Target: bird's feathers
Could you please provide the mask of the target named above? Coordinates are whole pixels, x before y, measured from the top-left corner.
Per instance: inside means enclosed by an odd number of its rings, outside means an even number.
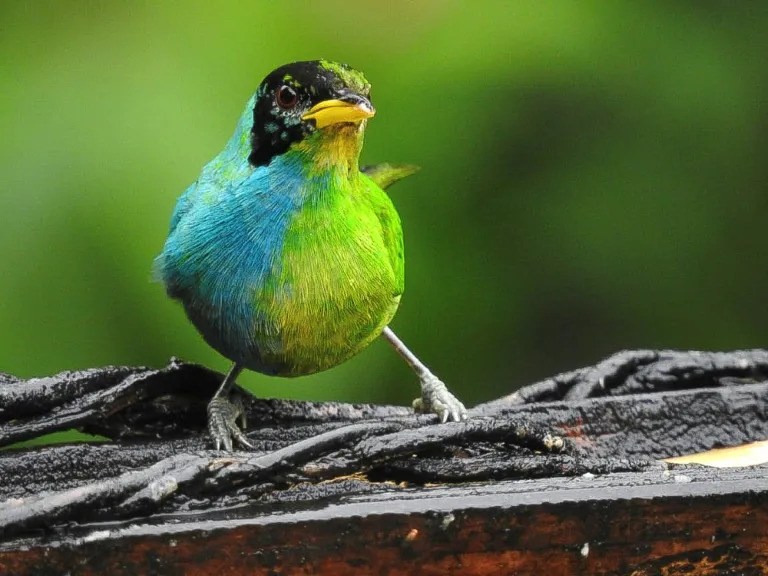
[[[403,290],[403,249],[400,219],[383,188],[415,171],[413,166],[381,164],[360,173],[357,163],[366,123],[342,123],[322,129],[304,126],[301,137],[262,164],[251,161],[254,133],[265,126],[253,126],[263,98],[275,98],[275,90],[260,89],[248,103],[234,134],[223,151],[205,167],[197,181],[181,196],[172,217],[169,235],[162,253],[155,261],[156,274],[172,297],[181,300],[191,321],[211,346],[243,367],[271,374],[294,376],[315,372],[337,365],[366,347],[393,317]],[[362,84],[362,77],[341,68],[346,76]],[[278,82],[288,77],[282,71]]]
[[[362,167],[361,171],[365,174],[379,186],[384,190],[396,182],[419,171],[421,167],[408,164],[400,164],[380,163],[382,164],[369,165]]]

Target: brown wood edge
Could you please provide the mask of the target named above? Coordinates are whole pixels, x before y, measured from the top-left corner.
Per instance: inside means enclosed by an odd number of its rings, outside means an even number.
[[[470,575],[535,574],[547,575],[608,574],[768,574],[768,470],[760,467],[734,470],[695,468],[637,473],[408,489],[383,494],[353,497],[343,502],[312,503],[309,508],[294,504],[266,512],[257,505],[205,514],[156,516],[144,522],[77,527],[65,542],[52,538],[7,542],[0,546],[0,574],[136,574],[383,574],[453,574]]]

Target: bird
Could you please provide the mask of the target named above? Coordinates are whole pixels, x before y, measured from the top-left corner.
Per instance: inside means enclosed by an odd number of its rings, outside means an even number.
[[[279,377],[298,377],[330,369],[353,357],[382,336],[417,374],[421,394],[412,404],[417,412],[437,414],[441,422],[466,420],[467,409],[389,328],[404,290],[403,236],[399,215],[384,188],[417,171],[416,166],[386,163],[360,167],[359,161],[366,124],[376,113],[370,97],[371,86],[363,74],[348,65],[328,60],[298,61],[278,67],[266,76],[248,102],[225,149],[204,166],[198,178],[177,200],[164,246],[154,262],[154,273],[170,297],[181,302],[189,319],[209,345],[233,363],[207,406],[208,432],[217,450],[233,450],[233,442],[252,448],[243,431],[246,426],[244,410],[231,389],[243,369]]]

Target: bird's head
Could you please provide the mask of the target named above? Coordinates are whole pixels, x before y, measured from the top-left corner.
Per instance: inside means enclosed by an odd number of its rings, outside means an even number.
[[[362,74],[346,65],[324,60],[291,63],[276,69],[265,78],[256,92],[251,133],[251,152],[248,160],[255,166],[266,165],[275,157],[285,152],[293,146],[306,146],[308,141],[319,139],[320,144],[331,142],[349,145],[335,146],[339,155],[358,155],[366,120],[374,115],[375,111],[369,99],[370,85]]]

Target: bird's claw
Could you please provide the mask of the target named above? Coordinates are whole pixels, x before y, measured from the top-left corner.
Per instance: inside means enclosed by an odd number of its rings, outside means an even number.
[[[208,426],[209,434],[214,442],[216,450],[220,450],[223,445],[225,451],[233,451],[233,439],[238,443],[253,450],[254,447],[247,439],[237,424],[238,418],[243,429],[246,428],[245,410],[239,397],[235,395],[232,400],[221,397],[214,397],[208,405],[207,411],[208,415]]]
[[[437,414],[443,424],[449,420],[459,422],[467,419],[467,411],[463,403],[456,398],[447,388],[443,382],[433,375],[429,374],[421,379],[421,396],[413,401],[413,409],[418,413],[432,413]]]

